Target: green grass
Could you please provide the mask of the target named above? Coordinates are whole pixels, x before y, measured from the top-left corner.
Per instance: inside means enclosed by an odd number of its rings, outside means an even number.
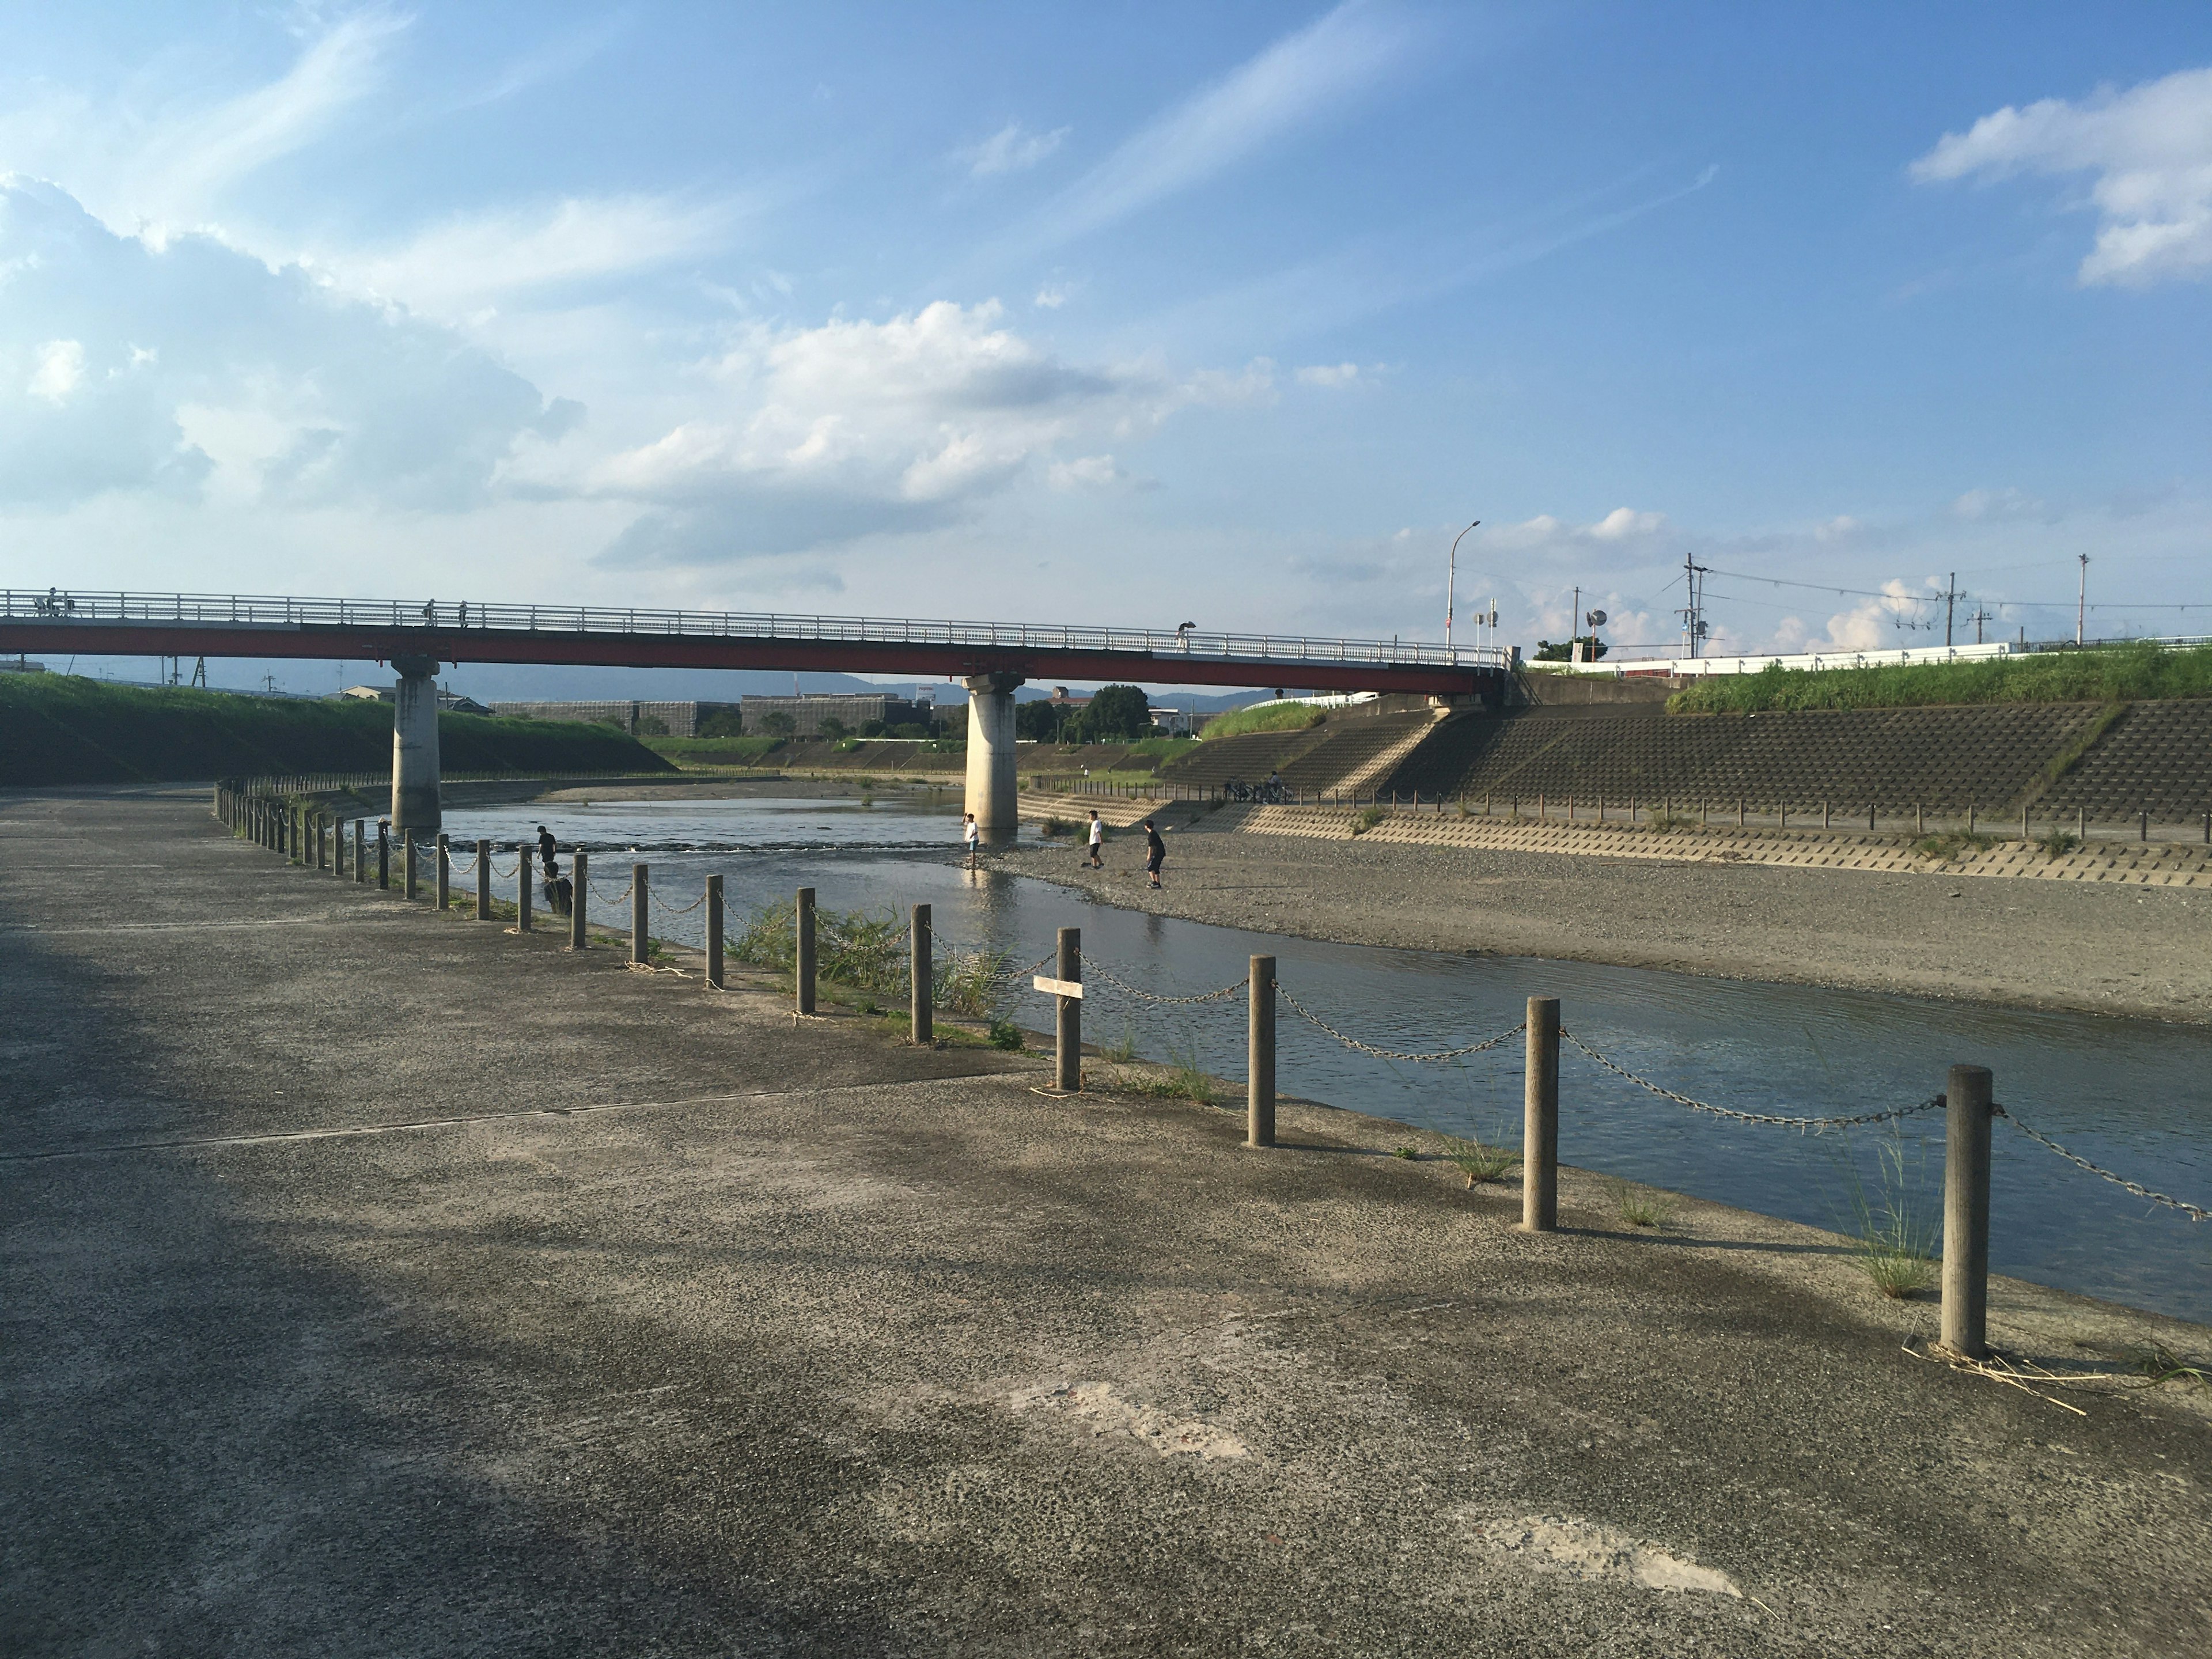
[[[1904,1300],[1934,1284],[1940,1273],[1941,1222],[1933,1200],[1927,1198],[1914,1164],[1925,1151],[1909,1147],[1895,1132],[1877,1146],[1876,1182],[1870,1192],[1851,1165],[1850,1182],[1853,1263],[1884,1297]]]
[[[2063,856],[2078,848],[2081,844],[2079,838],[2071,833],[2054,829],[2037,839],[2037,844],[2051,860]]]
[[[991,1048],[1010,1052],[1018,1052],[1024,1048],[1024,1037],[1020,1030],[1009,1020],[1002,1018],[992,1021],[988,1030],[987,1041]]]
[[[2124,1369],[2146,1377],[2154,1387],[2172,1380],[2198,1388],[2212,1386],[2212,1368],[2205,1361],[2187,1359],[2160,1342],[2152,1340],[2130,1349],[2123,1361]]]
[[[389,771],[393,714],[390,705],[361,700],[279,699],[188,689],[125,687],[67,675],[0,674],[0,784],[18,786],[191,780],[289,773]],[[487,772],[651,773],[673,770],[666,761],[623,732],[604,726],[445,714],[439,720],[441,763],[447,773]]]
[[[646,747],[682,767],[757,766],[769,756],[786,745],[786,739],[763,735],[757,736],[690,738],[649,738],[641,739]]]
[[[2144,645],[1960,662],[1808,672],[1771,668],[1753,675],[1710,677],[1668,698],[1670,714],[1725,713],[2016,702],[2122,702],[2136,699],[2212,697],[2212,646],[2172,650]]]
[[[1325,711],[1299,703],[1279,703],[1255,706],[1233,710],[1212,719],[1202,728],[1199,741],[1254,732],[1302,731],[1325,721]]]
[[[2106,703],[2086,728],[2051,758],[2041,769],[2041,780],[2046,787],[2059,781],[2070,772],[2130,706],[2126,701],[2116,700]]]
[[[1671,1195],[1623,1180],[1612,1182],[1613,1205],[1620,1218],[1632,1227],[1656,1230],[1672,1222],[1679,1209],[1679,1201]]]
[[[892,912],[820,910],[816,916],[816,970],[817,983],[899,998],[910,994],[910,936],[907,921]],[[1000,1000],[1000,976],[1006,967],[1004,957],[987,951],[933,957],[932,967],[932,1002],[934,1008],[956,1015],[979,1018],[992,1012]],[[728,948],[733,958],[789,978],[795,971],[796,918],[793,904],[771,901],[753,911]]]
[[[1508,1147],[1484,1141],[1480,1137],[1463,1139],[1454,1137],[1448,1141],[1447,1158],[1463,1173],[1469,1188],[1483,1183],[1501,1181],[1521,1161],[1519,1152]]]
[[[1364,834],[1380,824],[1389,816],[1387,810],[1378,806],[1370,806],[1361,811],[1354,820],[1352,832],[1354,836]]]

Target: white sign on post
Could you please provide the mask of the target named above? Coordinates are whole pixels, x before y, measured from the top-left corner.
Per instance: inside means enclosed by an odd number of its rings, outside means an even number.
[[[1080,981],[1066,981],[1038,975],[1033,981],[1034,988],[1039,992],[1049,994],[1082,1000],[1083,988]]]

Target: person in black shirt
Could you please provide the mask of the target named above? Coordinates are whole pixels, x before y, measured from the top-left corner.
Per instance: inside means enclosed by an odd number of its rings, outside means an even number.
[[[1152,820],[1147,819],[1144,823],[1146,842],[1146,866],[1151,887],[1156,890],[1161,888],[1160,875],[1165,855],[1164,843]]]
[[[546,827],[541,824],[538,827],[538,842],[541,861],[550,880],[556,872],[557,847],[556,839]]]

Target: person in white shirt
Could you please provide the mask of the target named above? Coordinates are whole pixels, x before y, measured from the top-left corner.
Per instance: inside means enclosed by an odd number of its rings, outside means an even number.
[[[1091,810],[1088,836],[1089,860],[1091,867],[1103,869],[1103,825],[1097,810]]]
[[[981,838],[980,827],[973,813],[965,814],[963,827],[963,837],[966,848],[968,868],[975,868]]]

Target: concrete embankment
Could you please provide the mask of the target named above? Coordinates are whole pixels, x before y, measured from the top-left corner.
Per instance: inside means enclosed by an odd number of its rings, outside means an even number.
[[[1826,1235],[1694,1203],[1661,1236],[1626,1236],[1596,1183],[1569,1172],[1558,1236],[1516,1233],[1510,1194],[1455,1186],[1440,1162],[1390,1158],[1400,1127],[1290,1103],[1279,1152],[1247,1152],[1227,1114],[1128,1091],[1048,1099],[1036,1057],[912,1049],[857,1015],[797,1024],[766,988],[727,994],[341,883],[226,837],[192,796],[0,797],[0,989],[9,1012],[0,1194],[9,1295],[0,1305],[0,1641],[9,1652],[1089,1654],[1158,1652],[2184,1654],[2212,1641],[2212,1446],[2199,1396],[2102,1384],[2062,1390],[2089,1414],[1907,1354],[1933,1306],[1877,1301]],[[2209,1334],[2000,1280],[1991,1337],[2016,1355],[2067,1372],[2133,1340],[2201,1348]]]

